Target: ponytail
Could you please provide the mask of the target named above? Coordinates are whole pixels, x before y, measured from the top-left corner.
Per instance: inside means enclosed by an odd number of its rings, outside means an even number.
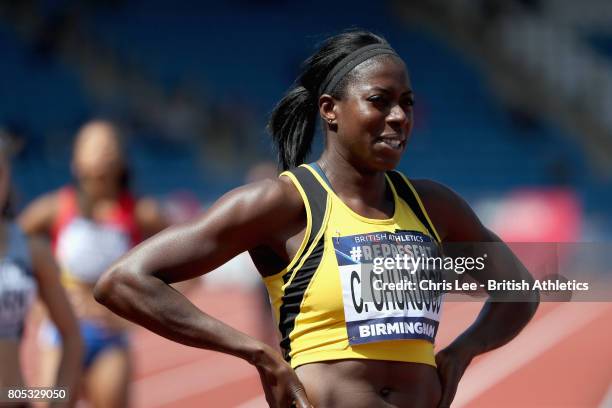
[[[289,91],[277,105],[271,115],[268,125],[268,130],[271,134],[278,151],[278,160],[283,170],[287,170],[302,164],[310,152],[316,126],[317,102],[314,95],[301,85],[297,85]]]
[[[342,98],[347,83],[350,77],[346,72],[332,72],[333,68],[341,61],[352,53],[369,45],[389,45],[383,38],[366,31],[349,31],[327,39],[315,54],[311,55],[302,65],[302,71],[295,84],[273,110],[267,128],[277,148],[279,164],[284,171],[302,164],[310,152],[315,130],[318,113],[318,102],[320,95],[323,91],[338,99]],[[328,78],[331,71],[333,78]],[[378,49],[387,47],[374,47]]]

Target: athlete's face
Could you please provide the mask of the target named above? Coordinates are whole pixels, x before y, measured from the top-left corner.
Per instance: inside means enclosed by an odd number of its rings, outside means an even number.
[[[337,127],[337,147],[344,153],[344,157],[358,165],[374,171],[386,171],[396,167],[404,151],[413,126],[413,94],[405,65],[399,58],[392,56],[379,56],[366,61],[355,68],[352,73],[341,100],[334,99],[333,113]]]
[[[73,165],[73,170],[83,192],[93,199],[109,197],[117,193],[120,187],[120,179],[123,166],[123,160],[117,135],[113,127],[103,122],[86,125],[79,134],[75,146]]]

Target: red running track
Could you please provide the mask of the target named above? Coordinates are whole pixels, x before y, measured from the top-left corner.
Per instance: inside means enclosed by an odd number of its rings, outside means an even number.
[[[514,341],[507,345],[477,358],[468,369],[461,383],[453,407],[612,407],[612,303],[543,303],[532,321]],[[136,408],[162,408],[229,407],[252,408],[266,406],[256,370],[246,363],[236,358],[176,344],[138,327],[132,335],[133,353],[136,368],[132,386],[132,406]],[[259,293],[236,290],[202,289],[191,292],[189,298],[203,310],[240,330],[260,338],[264,330],[258,314],[260,303]],[[445,307],[438,337],[437,349],[447,344],[473,321],[482,304],[447,302]],[[25,360],[34,360],[33,350]],[[26,348],[32,350],[31,338]],[[29,361],[29,376],[33,369]]]

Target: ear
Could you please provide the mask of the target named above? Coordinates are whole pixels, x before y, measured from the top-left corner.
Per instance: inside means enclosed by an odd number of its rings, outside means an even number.
[[[337,126],[337,115],[336,113],[337,109],[336,100],[331,96],[327,94],[322,94],[319,99],[319,109],[320,115],[327,124],[331,130],[335,130]]]
[[[322,94],[319,99],[319,111],[321,116],[325,121],[334,120],[336,119],[336,115],[335,110],[336,103],[335,99],[331,96],[327,94]]]

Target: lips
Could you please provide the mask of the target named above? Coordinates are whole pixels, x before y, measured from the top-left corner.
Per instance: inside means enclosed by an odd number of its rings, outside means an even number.
[[[406,138],[402,137],[398,134],[389,134],[387,135],[382,135],[377,138],[376,143],[380,143],[385,145],[393,149],[399,150],[403,148],[406,142]]]

